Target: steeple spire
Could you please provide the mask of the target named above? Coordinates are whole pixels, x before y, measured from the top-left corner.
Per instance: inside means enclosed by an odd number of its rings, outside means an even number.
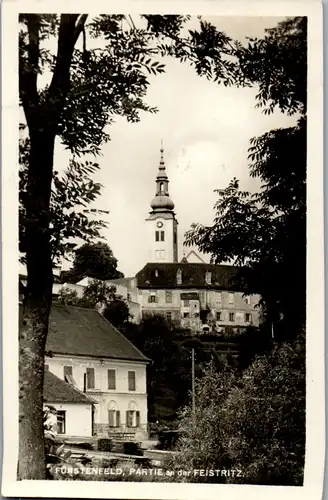
[[[166,173],[166,169],[164,159],[164,154],[163,141],[161,138],[160,158],[159,167],[156,179],[156,190],[155,197],[151,203],[152,210],[173,210],[174,206],[173,201],[169,198],[168,185],[169,181]]]
[[[160,158],[159,169],[157,177],[157,179],[165,177],[167,180],[166,169],[164,159],[164,158],[163,139],[161,139]]]

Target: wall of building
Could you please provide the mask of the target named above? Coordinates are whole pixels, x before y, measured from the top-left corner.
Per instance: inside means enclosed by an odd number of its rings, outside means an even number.
[[[54,403],[50,401],[46,403],[55,407],[57,411],[65,411],[65,435],[69,436],[84,437],[92,437],[92,404],[78,403]]]
[[[147,404],[146,371],[146,365],[143,363],[124,361],[88,359],[80,357],[64,356],[55,356],[51,358],[46,357],[45,362],[49,367],[49,370],[59,378],[64,379],[64,366],[72,366],[72,376],[76,384],[77,388],[83,391],[84,387],[84,376],[87,368],[94,368],[95,372],[95,389],[90,389],[86,388],[86,393],[98,402],[95,406],[94,422],[98,428],[98,434],[107,436],[109,432],[123,431],[127,429],[126,422],[126,412],[131,407],[140,414],[140,425],[130,431],[141,433],[145,438],[147,434],[148,411]],[[120,429],[108,429],[109,420],[108,411],[112,408],[114,402],[117,410],[120,411]],[[108,389],[108,369],[115,370],[116,389]],[[128,382],[128,371],[135,371],[136,389],[133,391],[129,391]]]
[[[170,310],[173,320],[180,320],[180,326],[183,328],[199,329],[201,324],[200,314],[202,310],[208,310],[208,320],[216,322],[217,327],[228,326],[237,327],[235,326],[245,327],[250,324],[258,326],[260,315],[260,309],[256,307],[260,299],[259,295],[254,295],[246,297],[240,292],[230,292],[223,290],[217,290],[195,289],[181,290],[177,289],[171,290],[163,290],[143,289],[141,302],[142,314],[167,314]],[[185,301],[181,299],[181,294],[194,293],[198,294],[199,300],[193,300]],[[171,292],[172,296],[172,302],[167,302],[167,291]]]
[[[155,219],[147,220],[146,229],[146,235],[148,243],[148,247],[147,262],[169,262],[171,263],[175,261],[174,246],[173,236],[175,223],[173,218],[164,218],[159,216]],[[164,231],[165,235],[164,237],[164,241],[156,241],[155,232],[158,231]],[[162,222],[163,226],[160,228],[156,227],[158,222]]]

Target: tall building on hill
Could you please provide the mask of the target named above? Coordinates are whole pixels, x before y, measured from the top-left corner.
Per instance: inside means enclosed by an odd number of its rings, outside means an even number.
[[[148,251],[147,260],[143,268],[133,277],[108,280],[107,283],[116,286],[118,294],[127,300],[132,321],[138,324],[143,317],[152,314],[161,314],[177,326],[198,333],[208,331],[219,332],[228,328],[234,330],[259,324],[261,311],[258,306],[260,299],[259,295],[245,296],[236,283],[235,278],[239,268],[227,265],[213,265],[206,263],[193,249],[178,260],[178,225],[173,202],[170,197],[168,186],[169,182],[165,167],[163,146],[161,146],[159,167],[156,179],[156,189],[155,196],[151,202],[151,211],[146,221],[146,235],[148,239]],[[83,288],[89,282],[86,278],[74,286]]]
[[[142,316],[158,314],[163,315],[171,322],[181,328],[190,330],[195,333],[199,333],[207,331],[218,333],[229,327],[233,330],[245,328],[250,325],[258,325],[260,312],[257,306],[260,298],[258,295],[246,296],[238,288],[234,282],[238,270],[235,266],[219,265],[213,265],[201,263],[190,263],[183,261],[179,263],[147,263],[142,270],[137,273],[137,286],[139,290]]]
[[[147,219],[147,223],[148,257],[148,262],[178,262],[178,224],[174,210],[174,204],[169,195],[168,185],[169,181],[167,176],[163,154],[163,144],[160,149],[161,154],[159,167],[156,179],[156,187],[155,196],[151,202],[151,210]]]
[[[168,182],[163,155],[162,145],[159,168],[156,180],[156,196],[151,202],[152,211],[146,220],[149,252],[146,265],[136,274],[135,279],[123,280],[110,280],[112,284],[126,287],[125,291],[119,290],[124,297],[134,296],[140,307],[138,318],[154,314],[163,315],[178,327],[200,333],[206,331],[219,332],[229,327],[233,330],[259,324],[260,311],[257,306],[260,299],[258,295],[245,296],[235,283],[234,279],[238,271],[237,267],[225,265],[211,265],[206,263],[193,249],[179,261],[178,256],[178,224],[174,210],[174,204],[169,195]]]

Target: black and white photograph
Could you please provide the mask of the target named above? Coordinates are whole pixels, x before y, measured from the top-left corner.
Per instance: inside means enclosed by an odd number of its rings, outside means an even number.
[[[322,43],[320,3],[315,1],[274,10],[255,2],[223,12],[223,4],[183,2],[179,9],[151,6],[107,4],[45,2],[6,4],[2,18],[4,36],[12,39],[11,55],[3,55],[3,123],[9,126],[3,133],[2,176],[4,431],[3,492],[7,496],[127,498],[216,498],[219,493],[258,498],[322,498],[324,462],[323,191],[322,126]]]

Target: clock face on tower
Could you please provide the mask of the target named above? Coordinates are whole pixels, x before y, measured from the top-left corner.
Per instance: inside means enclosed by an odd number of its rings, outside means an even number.
[[[164,227],[163,226],[163,223],[160,221],[157,222],[157,227],[160,228]]]

